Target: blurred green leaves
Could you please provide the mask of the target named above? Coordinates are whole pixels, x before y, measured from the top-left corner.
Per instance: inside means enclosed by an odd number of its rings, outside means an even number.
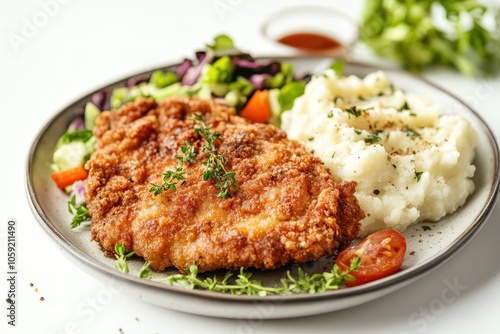
[[[452,67],[467,75],[475,75],[488,76],[498,74],[500,69],[500,8],[489,8],[475,0],[458,0],[454,1],[434,0],[366,0],[360,31],[360,38],[365,43],[377,54],[395,61],[407,69],[417,73],[427,67],[435,65]]]

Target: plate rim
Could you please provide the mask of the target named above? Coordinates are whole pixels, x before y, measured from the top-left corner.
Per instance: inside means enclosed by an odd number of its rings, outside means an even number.
[[[196,289],[189,289],[143,279],[129,274],[124,274],[87,255],[62,234],[45,214],[43,209],[38,201],[33,183],[33,161],[36,150],[44,134],[56,120],[63,116],[75,105],[89,98],[93,93],[119,85],[133,77],[144,76],[158,69],[174,68],[181,63],[176,63],[137,72],[92,90],[69,103],[49,118],[33,140],[28,153],[24,178],[26,195],[32,212],[45,233],[75,260],[122,281],[146,288],[178,295],[228,302],[248,303],[263,302],[275,302],[279,300],[281,304],[291,304],[306,301],[310,302],[314,301],[340,299],[369,294],[412,281],[429,273],[443,264],[453,256],[471,240],[483,226],[492,212],[498,200],[500,187],[499,154],[499,148],[495,137],[488,124],[477,111],[451,92],[426,78],[404,70],[400,68],[359,61],[346,61],[346,65],[357,66],[365,69],[378,70],[398,73],[419,81],[447,95],[464,107],[478,120],[488,139],[488,143],[494,154],[494,172],[491,189],[479,215],[475,217],[465,231],[461,234],[443,251],[427,259],[416,268],[410,268],[380,280],[360,286],[313,294],[270,295],[263,297],[259,296],[235,295]],[[265,56],[253,57],[258,60],[331,60],[335,58],[320,56],[298,55],[300,56]]]

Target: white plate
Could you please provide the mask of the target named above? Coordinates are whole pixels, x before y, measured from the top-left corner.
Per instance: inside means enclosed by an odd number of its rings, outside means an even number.
[[[479,115],[454,96],[428,82],[400,70],[384,69],[396,87],[427,96],[443,106],[446,113],[461,114],[470,121],[478,133],[479,141],[476,151],[475,164],[477,168],[474,179],[476,189],[462,208],[437,223],[422,223],[412,226],[404,233],[408,243],[408,252],[400,272],[386,278],[362,286],[315,294],[258,297],[245,295],[239,296],[199,290],[191,290],[138,278],[136,273],[143,263],[141,259],[130,259],[131,273],[123,274],[114,268],[114,260],[105,257],[95,242],[90,242],[90,227],[85,227],[71,230],[69,224],[71,217],[67,210],[68,197],[56,188],[49,175],[52,152],[58,138],[62,135],[73,118],[82,113],[85,103],[90,100],[91,92],[58,113],[45,125],[35,140],[29,153],[26,180],[28,198],[34,214],[46,233],[74,263],[92,275],[107,280],[111,277],[126,285],[124,291],[144,301],[170,309],[202,315],[232,318],[287,318],[325,313],[347,308],[370,301],[404,287],[440,266],[469,241],[484,223],[493,209],[499,190],[499,152],[497,144],[489,128]],[[316,73],[329,66],[331,59],[312,57],[286,58],[294,64],[298,73]],[[346,64],[345,73],[362,76],[381,68],[359,63]],[[254,273],[255,277],[269,284],[277,283],[289,267],[279,270]],[[313,263],[303,265],[308,272],[320,270],[331,262],[330,258]],[[128,78],[95,91],[110,91],[115,87],[125,85]],[[152,70],[133,77],[148,78]],[[431,225],[431,230],[424,230],[423,225]],[[166,271],[164,275],[170,274],[176,271]],[[175,69],[175,65],[163,69]]]

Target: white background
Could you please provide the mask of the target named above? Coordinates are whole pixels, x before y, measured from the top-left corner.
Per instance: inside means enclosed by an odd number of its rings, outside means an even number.
[[[99,281],[70,263],[42,230],[30,210],[25,193],[25,168],[29,147],[42,126],[58,111],[78,97],[103,85],[133,73],[177,62],[185,57],[191,57],[218,33],[229,33],[240,48],[255,55],[291,52],[264,39],[258,29],[262,21],[277,10],[302,1],[200,0],[167,1],[153,0],[138,1],[56,0],[0,0],[0,186],[0,241],[0,306],[0,333],[121,333],[166,333],[178,332],[229,333],[464,333],[469,332],[500,333],[500,262],[498,258],[500,251],[500,210],[497,206],[482,230],[459,252],[449,261],[428,275],[400,291],[361,306],[333,313],[305,318],[268,321],[245,321],[202,317],[176,312],[150,305],[129,297],[123,289],[117,291],[111,281]],[[462,97],[475,107],[500,138],[500,80],[489,81],[467,78],[446,69],[424,72],[426,77]],[[6,280],[6,260],[5,225],[10,218],[17,219],[18,235],[18,295],[17,328],[7,327]],[[358,19],[363,1],[353,0],[348,2],[315,0],[307,2],[333,6]],[[451,302],[442,303],[442,295],[447,283],[456,281],[463,287]],[[362,60],[379,61],[360,45],[355,50],[355,57]],[[13,34],[27,37],[19,44],[11,42]],[[25,27],[35,22],[38,26],[31,30]]]

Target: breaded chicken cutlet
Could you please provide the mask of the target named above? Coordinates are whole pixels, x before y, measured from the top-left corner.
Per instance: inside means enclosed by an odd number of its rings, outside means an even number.
[[[122,244],[130,251],[150,262],[153,269],[160,270],[173,266],[183,271],[196,261],[200,272],[221,269],[238,269],[243,266],[270,270],[284,265],[314,260],[347,247],[358,234],[360,220],[365,217],[354,195],[356,183],[352,182],[335,183],[327,168],[298,142],[288,139],[284,132],[270,125],[253,123],[236,115],[234,110],[212,101],[193,98],[171,98],[157,104],[151,99],[141,98],[116,110],[104,112],[97,118],[94,134],[97,140],[96,150],[86,165],[89,175],[86,184],[86,203],[92,219],[90,236],[105,251],[113,252],[115,244]],[[225,154],[225,169],[234,173],[237,188],[231,188],[227,197],[218,197],[219,190],[212,179],[204,182],[203,175],[206,153],[201,153],[204,137],[195,131],[195,115],[200,115],[204,123],[221,136],[214,142],[218,153]],[[178,182],[175,190],[168,189],[155,196],[150,190],[152,185],[163,183],[163,173],[178,166],[181,149],[188,141],[198,153],[193,162],[181,164],[185,179]]]

